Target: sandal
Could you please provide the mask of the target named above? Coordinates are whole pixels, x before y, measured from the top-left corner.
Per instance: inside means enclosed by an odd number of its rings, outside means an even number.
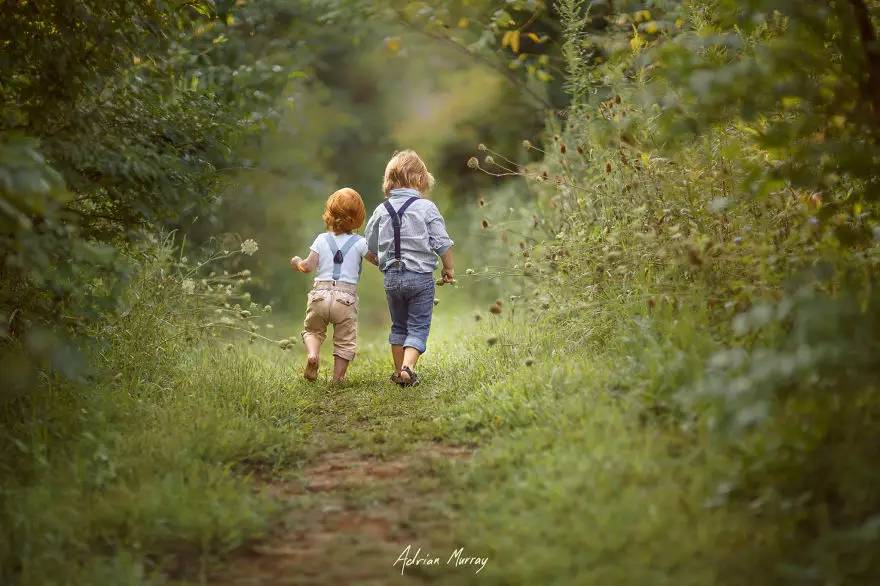
[[[400,381],[398,384],[405,387],[413,386],[417,386],[419,383],[419,379],[415,372],[414,372],[409,367],[405,366],[401,368],[401,372],[406,372],[409,377],[409,381],[400,380],[398,373],[398,378]]]

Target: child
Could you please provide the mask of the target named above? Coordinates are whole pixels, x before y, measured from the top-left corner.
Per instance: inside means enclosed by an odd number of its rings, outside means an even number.
[[[435,204],[423,196],[433,187],[434,179],[419,156],[412,149],[394,153],[385,170],[383,185],[386,201],[378,206],[367,224],[366,235],[369,252],[378,255],[378,266],[384,274],[384,283],[392,324],[389,340],[395,368],[392,381],[405,387],[419,383],[414,369],[421,354],[425,352],[434,304],[435,282],[433,276],[438,256],[443,263],[442,280],[446,283],[454,282],[453,243],[446,231],[444,220]]]
[[[356,355],[358,305],[357,288],[363,257],[376,265],[375,255],[370,255],[364,237],[351,233],[364,223],[365,209],[361,196],[354,189],[344,188],[332,194],[327,200],[323,218],[328,231],[318,235],[311,247],[309,256],[304,261],[297,256],[290,260],[291,267],[299,272],[308,273],[318,268],[312,291],[308,295],[307,311],[301,335],[307,350],[307,362],[303,376],[311,382],[317,379],[320,347],[326,336],[327,324],[333,324],[334,361],[333,382],[343,382],[349,364]]]

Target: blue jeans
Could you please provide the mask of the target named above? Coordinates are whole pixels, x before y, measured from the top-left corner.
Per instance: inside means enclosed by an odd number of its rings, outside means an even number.
[[[435,283],[433,273],[419,273],[392,267],[385,272],[384,283],[392,324],[389,339],[390,344],[414,348],[421,353],[425,352],[434,307]]]

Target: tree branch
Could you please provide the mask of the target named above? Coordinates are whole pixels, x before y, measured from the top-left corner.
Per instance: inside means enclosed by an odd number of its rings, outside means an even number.
[[[878,44],[877,36],[871,21],[870,13],[864,0],[848,0],[852,6],[857,24],[867,66],[867,82],[865,90],[871,100],[875,121],[880,127],[880,48]]]

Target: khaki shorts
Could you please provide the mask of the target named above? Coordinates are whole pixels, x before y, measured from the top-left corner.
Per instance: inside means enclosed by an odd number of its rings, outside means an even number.
[[[309,293],[304,328],[301,334],[304,341],[310,337],[317,339],[320,344],[325,340],[328,325],[333,324],[333,340],[334,348],[333,355],[349,361],[354,359],[357,349],[357,324],[358,308],[357,285],[331,281],[316,281],[312,289]]]

